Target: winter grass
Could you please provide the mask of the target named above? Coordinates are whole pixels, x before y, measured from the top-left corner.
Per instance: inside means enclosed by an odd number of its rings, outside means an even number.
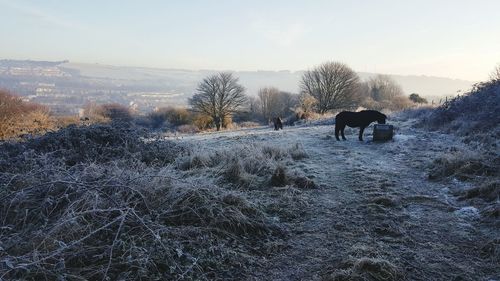
[[[272,188],[271,178],[276,168],[290,165],[309,156],[299,144],[287,148],[265,145],[246,145],[218,148],[210,151],[181,147],[169,141],[159,141],[131,128],[121,129],[107,126],[73,127],[22,143],[4,143],[0,148],[2,159],[0,166],[0,222],[0,279],[163,279],[174,280],[191,279],[206,280],[215,278],[236,279],[248,274],[247,269],[259,263],[263,255],[271,254],[273,249],[286,235],[286,227],[280,223],[298,217],[308,204],[307,198],[292,182],[283,189]]]

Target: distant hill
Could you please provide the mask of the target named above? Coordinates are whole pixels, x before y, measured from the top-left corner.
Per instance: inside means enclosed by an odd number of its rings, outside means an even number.
[[[154,68],[112,66],[97,64],[67,63],[62,63],[61,67],[73,70],[77,70],[82,76],[98,78],[107,78],[124,80],[147,81],[163,82],[174,87],[177,85],[194,90],[201,79],[207,75],[217,72],[213,70],[160,69]],[[438,97],[454,95],[460,90],[465,91],[469,89],[474,82],[472,81],[430,76],[418,75],[396,75],[388,74],[393,78],[401,85],[403,89],[408,95],[415,92],[425,97]],[[299,81],[304,71],[296,71],[294,72],[285,70],[283,71],[235,71],[241,82],[247,89],[247,92],[251,95],[255,95],[260,87],[273,86],[285,91],[299,92]],[[376,73],[359,72],[360,77],[365,80],[376,75]]]
[[[4,88],[22,96],[29,100],[50,106],[54,112],[62,114],[76,114],[87,102],[104,103],[115,102],[133,107],[140,111],[146,112],[158,106],[186,105],[189,97],[194,93],[198,84],[204,77],[218,72],[214,70],[194,70],[115,66],[96,64],[74,63],[62,61],[0,60],[0,88]],[[417,93],[429,100],[437,101],[445,96],[455,96],[459,90],[464,91],[468,90],[474,82],[447,78],[410,75],[406,76],[398,75],[390,75],[401,85],[406,94]],[[300,81],[304,71],[284,71],[235,71],[242,85],[246,88],[249,95],[255,96],[260,88],[272,86],[288,92],[298,93]],[[376,73],[358,73],[364,81]]]

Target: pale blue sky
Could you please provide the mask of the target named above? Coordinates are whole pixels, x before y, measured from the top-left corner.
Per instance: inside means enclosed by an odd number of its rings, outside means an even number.
[[[422,74],[482,81],[500,60],[500,0],[453,1],[425,0],[330,1],[256,0],[249,1],[209,0],[188,1],[64,0],[29,1],[25,0],[0,0],[0,13],[2,20],[0,27],[0,58],[47,60],[67,59],[76,62],[169,68],[237,70],[303,70],[328,60],[343,61],[358,71],[400,74]]]

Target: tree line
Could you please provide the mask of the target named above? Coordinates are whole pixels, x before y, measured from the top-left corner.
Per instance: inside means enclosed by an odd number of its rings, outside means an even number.
[[[236,123],[244,127],[268,124],[274,117],[282,117],[286,123],[291,124],[298,120],[311,118],[317,115],[344,110],[354,110],[361,107],[370,109],[396,111],[418,104],[426,104],[427,100],[414,93],[406,96],[401,87],[388,75],[378,75],[364,81],[346,64],[338,62],[326,62],[303,73],[298,86],[299,93],[286,92],[274,87],[265,87],[260,89],[256,96],[248,96],[236,76],[229,72],[222,72],[208,76],[199,83],[193,95],[188,101],[189,107],[185,108],[171,107],[161,107],[145,115],[137,114],[126,106],[119,104],[88,104],[84,109],[84,117],[69,116],[59,117],[53,116],[47,107],[29,102],[5,90],[0,90],[0,140],[13,138],[23,135],[37,135],[73,124],[79,125],[96,123],[117,122],[127,124],[133,124],[154,129],[171,130],[185,132],[195,132],[203,130],[228,128]],[[491,81],[500,81],[500,63],[489,76]]]
[[[244,87],[240,85],[237,77],[228,72],[223,72],[212,75],[202,80],[199,84],[194,95],[188,102],[193,111],[203,114],[210,118],[218,131],[228,125],[227,120],[231,119],[237,112],[246,111],[262,121],[268,121],[276,117],[285,117],[295,114],[296,118],[304,119],[315,113],[324,114],[331,111],[352,110],[361,107],[380,110],[384,109],[393,110],[400,110],[410,106],[414,103],[426,103],[425,99],[414,93],[411,99],[405,96],[401,87],[393,79],[386,75],[379,75],[366,81],[361,81],[357,73],[344,63],[336,62],[326,62],[304,73],[300,82],[300,94],[294,94],[281,91],[273,86],[260,89],[256,98],[246,96]]]
[[[199,83],[193,96],[188,100],[189,108],[162,107],[144,116],[133,113],[127,106],[115,103],[101,105],[90,103],[85,106],[83,119],[75,116],[61,117],[52,116],[48,108],[39,104],[27,102],[7,91],[0,91],[0,140],[25,135],[35,135],[73,124],[79,125],[84,124],[115,122],[127,124],[135,124],[155,129],[170,129],[186,132],[194,132],[213,128],[217,130],[230,127],[235,123],[245,126],[266,124],[276,117],[284,118],[289,125],[298,120],[311,118],[315,114],[324,114],[330,111],[337,111],[345,109],[355,109],[361,106],[368,108],[397,110],[409,106],[411,102],[404,94],[400,86],[388,76],[380,75],[363,82],[354,71],[345,64],[337,62],[327,62],[305,72],[298,86],[300,90],[299,94],[282,91],[274,87],[261,88],[255,97],[246,95],[245,89],[234,74],[229,72],[222,72],[208,76]],[[418,97],[413,102],[424,102]]]

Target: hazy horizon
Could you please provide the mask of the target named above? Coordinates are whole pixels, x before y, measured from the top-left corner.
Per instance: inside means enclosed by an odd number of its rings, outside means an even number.
[[[62,65],[85,65],[90,66],[94,65],[100,67],[116,67],[120,68],[143,69],[172,70],[187,71],[198,72],[207,71],[211,72],[215,71],[242,72],[283,72],[298,73],[306,71],[318,65],[313,65],[307,68],[294,70],[288,69],[248,69],[244,70],[234,69],[221,69],[199,68],[166,67],[156,66],[127,65],[101,63],[97,62],[93,63],[74,61],[63,58],[55,60],[46,60],[26,58],[6,58],[0,57],[0,61],[25,61],[40,62],[44,61],[51,62],[66,62]],[[379,73],[372,72],[358,71],[354,69],[357,73],[366,74],[397,76],[419,77],[440,78],[462,81],[473,82],[481,82],[478,80],[472,80],[442,76],[423,74],[409,74],[387,73],[377,72]]]
[[[64,2],[53,0],[42,2],[0,0],[0,7],[4,12],[4,24],[0,31],[0,37],[9,39],[0,47],[1,58],[57,61],[66,59],[70,62],[119,66],[196,70],[273,71],[289,70],[294,71],[306,70],[325,61],[334,60],[344,62],[358,72],[382,73],[398,75],[423,75],[475,81],[485,80],[500,58],[500,37],[494,27],[500,25],[500,18],[495,14],[500,8],[499,1],[420,1],[416,2],[380,1],[376,3],[328,1],[283,1],[240,3],[228,1],[170,1],[166,3],[159,1],[138,2],[132,1],[78,1]]]

